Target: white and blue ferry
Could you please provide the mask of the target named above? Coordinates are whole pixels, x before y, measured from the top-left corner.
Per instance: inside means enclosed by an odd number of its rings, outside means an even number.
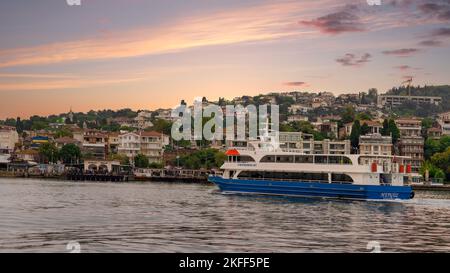
[[[411,178],[411,167],[403,164],[405,157],[374,155],[344,154],[306,154],[297,149],[286,149],[282,148],[266,134],[257,141],[249,141],[248,147],[229,149],[226,153],[228,159],[221,167],[223,173],[209,176],[209,181],[215,183],[223,193],[235,193],[290,196],[332,198],[363,200],[391,200],[410,199],[415,197],[409,182]]]

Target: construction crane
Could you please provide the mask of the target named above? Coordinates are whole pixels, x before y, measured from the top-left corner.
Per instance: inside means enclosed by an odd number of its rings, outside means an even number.
[[[408,89],[408,96],[411,96],[411,84],[413,79],[411,76],[409,79],[401,83],[401,85],[406,84],[404,83],[408,83],[407,87]]]

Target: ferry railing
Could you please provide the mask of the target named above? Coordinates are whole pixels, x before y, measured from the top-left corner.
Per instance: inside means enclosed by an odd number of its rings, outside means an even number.
[[[330,181],[332,182],[325,180],[309,180],[295,179],[291,179],[271,178],[256,178],[242,177],[238,177],[239,180],[250,180],[267,181],[269,180],[274,181],[278,181],[297,182],[309,182],[313,183],[334,184],[353,184],[353,182],[347,181]]]

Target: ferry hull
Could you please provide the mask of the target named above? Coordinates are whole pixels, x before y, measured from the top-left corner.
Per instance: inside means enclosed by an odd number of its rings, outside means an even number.
[[[210,176],[208,180],[216,184],[222,192],[271,195],[301,196],[306,197],[335,198],[344,199],[367,200],[405,200],[414,198],[414,193],[410,186],[383,186],[365,185],[343,184],[334,184],[311,182],[307,182],[258,180],[225,179],[218,176]]]

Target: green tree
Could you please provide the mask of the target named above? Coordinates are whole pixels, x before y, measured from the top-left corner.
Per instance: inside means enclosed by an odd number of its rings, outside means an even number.
[[[135,167],[140,168],[148,168],[149,164],[149,160],[148,157],[142,154],[139,154],[134,157],[134,163]]]
[[[355,111],[353,107],[351,106],[346,106],[344,110],[341,115],[341,119],[344,124],[347,123],[353,122],[355,119]]]
[[[426,173],[427,169],[428,170],[430,178],[445,179],[445,172],[441,169],[436,166],[430,161],[425,161],[421,168],[420,169],[420,174],[425,177]]]
[[[57,147],[52,143],[43,143],[39,148],[39,150],[38,151],[40,156],[44,162],[49,162],[56,163],[58,159],[59,155],[59,151]]]
[[[380,133],[384,136],[390,136],[389,123],[388,119],[384,119],[383,124],[383,128],[382,128]]]
[[[72,164],[79,163],[79,162],[81,158],[81,151],[79,147],[77,145],[73,144],[67,144],[62,147],[59,153],[59,156],[62,161],[67,164]]]
[[[63,128],[64,129],[60,129],[55,132],[54,135],[55,138],[68,137],[73,137],[73,133],[67,129]]]
[[[389,131],[392,137],[392,140],[393,144],[396,144],[398,141],[400,137],[400,131],[397,126],[394,120],[390,118],[388,126],[389,130]]]
[[[113,154],[109,155],[109,157],[110,160],[114,160],[119,161],[121,165],[130,165],[130,161],[128,157],[126,155],[122,154]]]
[[[359,120],[355,120],[352,126],[351,134],[350,135],[350,139],[353,150],[357,150],[359,146],[359,139],[361,132],[361,126]]]
[[[160,132],[166,135],[171,135],[172,123],[168,121],[161,119],[156,119],[153,123],[153,127],[149,128],[152,130],[157,131],[155,132]]]
[[[437,167],[444,171],[446,178],[447,181],[450,181],[450,147],[449,147],[443,152],[434,154],[431,158],[430,162]]]
[[[367,123],[363,123],[363,125],[361,127],[360,131],[360,135],[365,135],[369,133],[370,132],[370,128]]]

